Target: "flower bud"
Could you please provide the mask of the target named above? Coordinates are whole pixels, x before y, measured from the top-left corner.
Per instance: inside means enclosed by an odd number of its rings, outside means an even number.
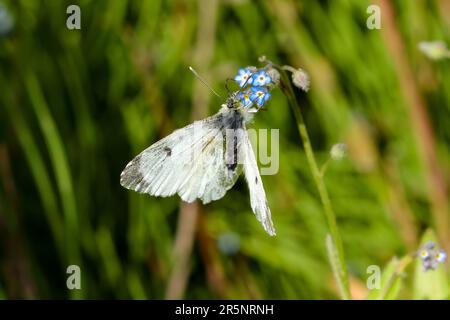
[[[299,88],[305,91],[306,93],[309,89],[310,85],[310,81],[309,76],[303,69],[299,68],[294,72],[292,74],[292,80],[294,85]]]
[[[280,73],[275,68],[271,67],[269,67],[267,71],[267,73],[270,77],[271,78],[274,85],[278,86],[280,82]]]
[[[258,68],[254,66],[248,66],[244,69],[248,70],[252,73],[254,73],[258,71]]]
[[[330,151],[330,155],[333,160],[341,160],[346,156],[347,152],[347,145],[343,143],[338,143],[333,145]]]

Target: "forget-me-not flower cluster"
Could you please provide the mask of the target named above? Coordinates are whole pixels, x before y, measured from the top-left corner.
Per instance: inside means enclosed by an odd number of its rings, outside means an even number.
[[[272,80],[268,73],[264,69],[258,70],[256,68],[250,67],[239,69],[238,74],[234,79],[241,87],[241,91],[238,95],[238,99],[242,106],[249,109],[255,105],[256,105],[255,111],[259,110],[270,98],[269,86],[272,82]]]
[[[436,248],[436,244],[432,241],[428,241],[428,242],[424,244],[422,248],[419,250],[418,255],[421,260],[424,271],[433,270],[437,270],[439,263],[445,262],[447,256],[445,250]]]

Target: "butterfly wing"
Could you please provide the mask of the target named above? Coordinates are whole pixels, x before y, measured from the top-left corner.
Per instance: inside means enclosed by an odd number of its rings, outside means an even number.
[[[132,160],[126,167],[121,175],[121,186],[142,193],[164,197],[173,195],[177,193],[184,201],[191,202],[198,198],[207,203],[222,198],[225,194],[235,183],[241,171],[241,165],[228,165],[226,159],[225,130],[233,124],[234,114],[223,108],[218,114],[187,126],[176,131],[152,145]]]
[[[241,153],[243,153],[243,170],[249,187],[250,199],[252,209],[256,216],[257,220],[261,223],[268,234],[272,236],[276,235],[275,229],[271,217],[271,213],[266,196],[262,180],[260,176],[255,156],[247,133],[245,130],[243,137]]]

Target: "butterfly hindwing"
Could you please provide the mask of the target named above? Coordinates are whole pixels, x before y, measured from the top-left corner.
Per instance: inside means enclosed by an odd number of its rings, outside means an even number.
[[[246,131],[245,131],[243,136],[242,147],[243,168],[249,189],[251,206],[256,217],[263,226],[265,230],[269,235],[273,236],[276,234],[271,217],[271,213],[266,196],[262,180],[260,176],[254,152],[250,140]]]

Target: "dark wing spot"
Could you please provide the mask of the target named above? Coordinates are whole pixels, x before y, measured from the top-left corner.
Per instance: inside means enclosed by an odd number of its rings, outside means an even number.
[[[258,179],[259,178],[255,177],[255,184],[258,184]]]
[[[217,116],[216,120],[217,122],[222,124],[223,120],[223,114],[221,113],[220,112]]]
[[[172,149],[166,146],[163,150],[166,152],[167,156],[171,156],[172,152]]]
[[[140,167],[141,154],[137,156],[127,165],[127,166],[123,171],[121,174],[120,181],[121,185],[127,188],[132,189],[133,189],[142,181],[143,177],[139,169]]]

